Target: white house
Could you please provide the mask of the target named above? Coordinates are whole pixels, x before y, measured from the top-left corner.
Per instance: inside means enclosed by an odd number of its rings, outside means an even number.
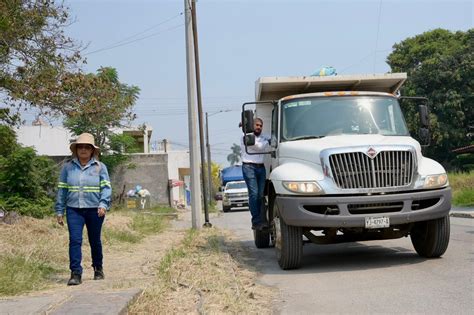
[[[67,156],[71,154],[69,147],[70,144],[75,138],[69,130],[63,127],[52,127],[40,120],[36,120],[31,126],[21,126],[16,131],[18,142],[24,146],[35,148],[39,155],[58,156]]]

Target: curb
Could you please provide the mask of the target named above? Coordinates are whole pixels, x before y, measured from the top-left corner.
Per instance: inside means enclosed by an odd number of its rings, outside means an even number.
[[[460,212],[452,212],[454,213],[450,213],[451,218],[452,217],[465,218],[474,219],[474,213]]]
[[[142,288],[141,290],[140,288],[130,299],[118,313],[120,315],[124,315],[128,314],[128,309],[130,305],[134,303],[143,292]]]

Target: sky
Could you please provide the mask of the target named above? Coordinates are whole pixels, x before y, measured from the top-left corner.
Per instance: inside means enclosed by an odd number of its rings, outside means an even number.
[[[465,31],[473,26],[473,1],[365,0],[302,1],[294,0],[279,1],[247,0],[234,1],[218,0],[198,0],[197,5],[197,16],[203,112],[209,112],[209,133],[212,160],[224,166],[228,166],[227,156],[233,143],[239,143],[241,134],[238,124],[242,102],[254,100],[255,81],[262,76],[291,76],[310,75],[322,67],[333,66],[339,74],[383,73],[391,71],[385,61],[395,43],[436,28],[442,28],[454,31]],[[172,149],[185,150],[188,146],[188,127],[184,14],[184,0],[66,0],[73,23],[66,30],[66,34],[85,47],[81,55],[87,58],[86,72],[94,72],[101,67],[107,66],[117,68],[120,82],[140,87],[141,91],[134,110],[138,117],[134,124],[148,123],[153,129],[152,141],[169,140]]]

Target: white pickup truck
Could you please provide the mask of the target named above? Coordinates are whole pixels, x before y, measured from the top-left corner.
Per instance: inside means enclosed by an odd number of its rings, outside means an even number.
[[[231,181],[227,182],[223,190],[223,198],[222,202],[223,206],[223,212],[228,212],[232,209],[243,209],[248,208],[249,204],[248,194],[248,190],[245,181]]]
[[[405,98],[398,95],[398,90],[406,79],[406,73],[337,76],[327,77],[272,77],[260,78],[256,83],[256,101],[243,104],[242,125],[246,146],[254,144],[253,117],[261,117],[264,122],[264,132],[271,140],[271,150],[267,152],[265,164],[267,172],[266,197],[266,216],[271,228],[267,231],[254,231],[255,244],[258,248],[275,246],[279,265],[283,269],[292,269],[301,267],[304,242],[322,244],[399,238],[409,236],[418,255],[429,258],[441,256],[447,250],[450,234],[449,211],[451,207],[451,191],[445,170],[439,163],[422,155],[420,143],[410,136],[400,107],[399,102],[411,102],[419,105],[420,141],[429,142],[427,99],[421,98]]]

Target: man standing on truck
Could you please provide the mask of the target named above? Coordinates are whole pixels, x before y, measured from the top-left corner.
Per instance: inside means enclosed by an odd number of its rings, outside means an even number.
[[[268,226],[267,220],[262,215],[263,198],[266,176],[266,171],[264,165],[264,154],[247,154],[246,148],[244,142],[244,134],[241,140],[241,157],[243,165],[242,168],[243,176],[248,189],[249,199],[249,206],[252,218],[252,229],[257,230],[265,230]],[[255,144],[247,147],[248,153],[262,153],[266,151],[269,146],[269,139],[262,135],[263,121],[259,118],[254,118],[254,124]]]

